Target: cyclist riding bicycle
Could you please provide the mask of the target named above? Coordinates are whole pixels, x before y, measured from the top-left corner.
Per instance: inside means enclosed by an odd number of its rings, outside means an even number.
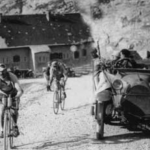
[[[67,77],[67,72],[65,64],[62,63],[57,61],[53,61],[55,62],[52,62],[50,69],[50,91],[51,89],[52,82],[53,84],[56,88],[55,90],[56,90],[60,87],[58,86],[61,85],[63,91],[64,97],[65,98],[66,98],[65,87],[68,76]],[[59,82],[62,81],[64,82]]]
[[[11,94],[11,97],[14,98],[12,102],[12,106],[16,107],[18,103],[19,106],[20,98],[21,97],[23,93],[23,89],[22,89],[17,77],[16,76],[16,75],[11,72],[8,72],[7,69],[4,64],[0,64],[0,91],[3,93],[7,94],[7,95]],[[11,112],[14,124],[13,131],[12,129],[11,135],[15,137],[17,137],[19,135],[19,131],[17,123],[18,117],[18,110],[12,110]],[[4,94],[0,94],[0,138],[3,138],[3,117],[4,111],[5,107],[4,109],[4,104],[2,100],[3,95]]]

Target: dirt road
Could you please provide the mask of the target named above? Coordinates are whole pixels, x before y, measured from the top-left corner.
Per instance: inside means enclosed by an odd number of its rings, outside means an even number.
[[[19,124],[21,135],[17,138],[15,140],[16,149],[21,150],[35,150],[33,149],[42,150],[46,149],[51,150],[150,150],[150,141],[149,137],[139,132],[130,132],[126,129],[122,127],[118,126],[113,126],[105,125],[105,136],[104,140],[100,141],[96,141],[94,136],[93,127],[93,119],[90,115],[90,106],[93,93],[92,90],[92,79],[91,75],[87,75],[79,78],[69,78],[66,88],[67,96],[66,103],[64,111],[59,111],[58,115],[54,115],[52,107],[53,93],[51,92],[47,92],[45,88],[45,79],[35,79],[21,80],[21,84],[22,84],[25,91],[24,95],[22,96],[20,110]],[[0,140],[0,149],[2,149],[2,140]]]

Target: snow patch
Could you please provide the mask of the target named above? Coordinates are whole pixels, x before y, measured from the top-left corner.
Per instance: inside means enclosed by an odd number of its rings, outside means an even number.
[[[8,47],[5,41],[5,39],[3,39],[0,35],[0,48],[7,48]]]

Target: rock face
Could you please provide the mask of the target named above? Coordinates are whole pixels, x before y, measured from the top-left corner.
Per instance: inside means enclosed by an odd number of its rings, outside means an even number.
[[[96,2],[95,8],[100,11],[99,12],[100,17],[96,17],[95,18],[91,15],[90,15],[89,11],[84,11],[83,15],[85,19],[85,20],[91,27],[91,32],[96,42],[100,45],[101,53],[102,55],[109,56],[115,52],[113,51],[118,51],[124,48],[128,48],[136,50],[144,58],[145,58],[150,46],[150,10],[149,11],[150,5],[150,1],[144,0],[114,0],[112,1],[107,1],[107,3],[100,3],[99,6]],[[97,16],[98,16],[98,11],[97,12]]]
[[[5,14],[14,14],[37,13],[43,13],[48,10],[56,11],[60,13],[64,12],[65,13],[72,12],[76,12],[80,11],[83,16],[84,21],[90,26],[91,30],[91,34],[94,38],[95,42],[99,44],[101,50],[101,54],[107,57],[114,53],[114,52],[119,51],[124,48],[128,48],[136,50],[144,59],[150,46],[150,33],[149,35],[150,29],[150,1],[146,0],[90,0],[86,0],[82,1],[78,0],[74,1],[75,0],[41,0],[23,0],[17,1],[2,0],[0,5],[1,11]]]

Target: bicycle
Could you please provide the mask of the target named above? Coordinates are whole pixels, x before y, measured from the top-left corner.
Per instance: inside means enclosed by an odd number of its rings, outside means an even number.
[[[56,79],[55,81],[57,85],[56,89],[55,87],[56,90],[54,90],[53,101],[53,109],[55,114],[58,114],[59,108],[59,104],[61,108],[61,110],[64,110],[65,104],[65,99],[63,90],[64,82],[63,78],[59,81]]]
[[[3,149],[5,150],[12,149],[14,148],[13,141],[13,136],[11,134],[12,129],[13,131],[13,126],[14,124],[13,119],[11,113],[12,108],[14,110],[18,110],[18,106],[14,107],[13,105],[12,107],[12,99],[11,95],[4,95],[3,98],[3,102],[5,110],[4,111],[4,121],[3,119],[4,134]]]

